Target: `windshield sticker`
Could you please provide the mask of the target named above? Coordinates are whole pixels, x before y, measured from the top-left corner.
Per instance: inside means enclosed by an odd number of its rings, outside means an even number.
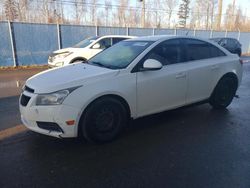
[[[132,45],[134,46],[139,46],[143,47],[147,45],[149,43],[145,42],[137,42]]]

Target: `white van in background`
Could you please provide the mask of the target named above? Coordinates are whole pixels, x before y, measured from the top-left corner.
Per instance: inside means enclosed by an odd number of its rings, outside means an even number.
[[[48,65],[51,67],[59,67],[73,63],[79,61],[85,61],[89,59],[102,51],[107,48],[121,41],[122,41],[127,39],[136,38],[132,36],[112,35],[107,35],[109,36],[104,36],[100,37],[98,36],[87,38],[81,41],[77,44],[72,47],[68,48],[61,49],[53,52],[53,53],[49,55],[48,61]]]

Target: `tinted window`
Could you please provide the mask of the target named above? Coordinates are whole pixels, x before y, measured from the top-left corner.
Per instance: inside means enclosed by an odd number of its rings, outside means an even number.
[[[210,47],[209,43],[200,40],[190,39],[184,39],[187,46],[186,50],[187,60],[188,61],[198,60],[210,58]]]
[[[236,45],[234,40],[232,39],[227,39],[227,46],[234,47],[236,46],[234,45]]]
[[[173,40],[169,40],[161,43],[155,47],[147,54],[146,59],[155,59],[159,61],[164,65],[173,64],[177,63],[182,62],[183,58],[182,59],[182,54],[180,40],[174,39]]]
[[[210,44],[209,43],[210,47],[210,52],[211,58],[216,57],[226,56],[224,55],[226,54],[217,47]]]
[[[113,42],[112,40],[113,44],[113,45],[119,42],[127,39],[128,38],[113,38]]]
[[[111,38],[105,38],[101,40],[98,42],[100,44],[101,48],[102,49],[109,48],[111,45]]]

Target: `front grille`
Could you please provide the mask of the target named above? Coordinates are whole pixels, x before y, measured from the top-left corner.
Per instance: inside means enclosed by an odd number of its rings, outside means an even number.
[[[34,89],[31,88],[25,85],[24,88],[24,90],[30,92],[30,93],[34,93]]]
[[[56,123],[50,122],[36,122],[38,127],[42,129],[44,129],[50,131],[62,132],[63,134],[63,131],[60,126]]]
[[[27,106],[28,103],[31,97],[25,96],[27,95],[22,94],[20,102],[22,106]]]

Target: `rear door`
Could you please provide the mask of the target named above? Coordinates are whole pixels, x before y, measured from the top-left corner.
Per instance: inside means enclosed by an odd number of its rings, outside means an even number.
[[[183,39],[185,46],[186,58],[186,62],[188,69],[188,79],[187,100],[187,104],[200,101],[209,98],[212,91],[214,87],[214,78],[216,78],[219,72],[220,67],[218,63],[220,62],[219,57],[226,55],[216,47],[209,43],[201,40],[193,39]]]

